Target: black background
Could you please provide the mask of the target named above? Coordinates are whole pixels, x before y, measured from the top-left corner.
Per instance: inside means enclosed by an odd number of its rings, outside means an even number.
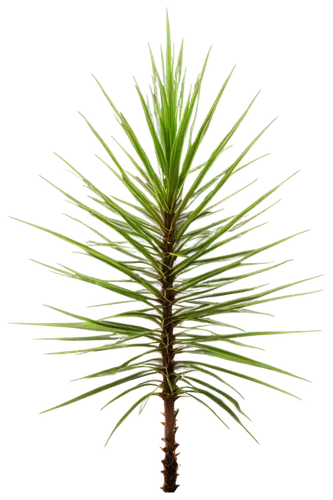
[[[159,38],[159,2],[146,2],[143,6],[124,4],[116,9],[113,5],[91,17],[89,26],[77,19],[68,23],[62,15],[40,25],[35,21],[32,29],[23,28],[19,51],[13,50],[9,66],[10,102],[6,117],[11,129],[7,144],[13,144],[5,156],[2,207],[4,241],[1,246],[3,269],[2,319],[43,319],[39,304],[40,296],[57,295],[58,302],[71,303],[73,290],[63,288],[63,281],[48,281],[46,273],[32,273],[30,266],[24,265],[24,255],[55,255],[60,253],[53,241],[41,241],[38,233],[17,233],[14,225],[7,225],[7,208],[16,207],[18,216],[40,215],[42,223],[55,222],[55,193],[48,193],[46,186],[31,185],[31,167],[47,165],[47,144],[65,143],[65,151],[72,151],[74,158],[86,159],[89,150],[87,130],[79,127],[79,121],[72,121],[72,103],[89,103],[89,111],[97,111],[97,126],[109,125],[103,119],[103,105],[95,105],[95,91],[87,87],[87,63],[97,63],[97,71],[105,71],[105,78],[113,80],[113,91],[134,112],[133,99],[127,96],[127,71],[143,71],[143,32],[153,31],[153,38]],[[325,113],[325,91],[315,90],[313,63],[309,61],[310,43],[306,32],[295,31],[285,24],[287,40],[280,44],[268,25],[257,24],[258,34],[243,37],[245,18],[236,37],[230,27],[223,32],[223,24],[216,11],[216,2],[205,2],[193,15],[189,15],[189,1],[177,5],[177,31],[193,31],[194,63],[199,63],[199,47],[207,47],[207,40],[217,40],[217,74],[210,77],[210,85],[223,78],[223,63],[230,63],[232,54],[241,56],[241,81],[234,84],[232,98],[226,99],[226,110],[237,110],[237,104],[247,102],[247,87],[254,88],[256,80],[265,79],[265,110],[281,112],[281,129],[274,129],[272,171],[276,175],[286,175],[297,159],[305,159],[305,175],[288,188],[288,209],[283,209],[279,218],[274,218],[274,230],[288,231],[288,223],[321,223],[321,232],[313,234],[312,241],[299,242],[293,252],[297,257],[296,269],[305,272],[328,271],[329,247],[325,231],[325,211],[328,206],[328,168],[320,127]],[[216,433],[213,426],[186,402],[182,421],[185,431],[185,496],[214,495],[227,489],[242,492],[250,478],[255,488],[267,486],[269,478],[290,488],[303,482],[306,470],[318,470],[328,433],[326,426],[329,352],[328,337],[308,338],[293,337],[286,346],[275,346],[265,359],[288,359],[291,367],[304,367],[305,374],[321,376],[321,383],[313,386],[313,392],[305,394],[305,409],[296,409],[294,402],[272,401],[270,394],[249,393],[249,407],[257,407],[257,430],[265,432],[265,447],[261,450],[248,449],[247,442],[239,440],[239,434]],[[41,399],[63,399],[64,391],[63,376],[79,374],[79,366],[97,366],[97,361],[39,361],[39,347],[31,345],[31,330],[2,330],[5,354],[13,387],[10,411],[14,425],[11,447],[20,458],[25,457],[25,467],[32,474],[38,464],[43,464],[52,482],[52,471],[59,471],[66,482],[81,485],[87,471],[101,494],[105,494],[103,479],[108,478],[108,495],[116,491],[151,496],[151,439],[159,439],[159,425],[151,426],[151,417],[145,417],[145,425],[132,425],[113,445],[113,457],[101,457],[96,465],[96,439],[102,439],[105,419],[95,417],[95,401],[90,401],[87,410],[66,409],[64,418],[49,418],[49,425],[31,425],[31,407],[39,407]],[[281,327],[329,327],[328,297],[314,297],[312,305],[286,305],[273,307],[281,312]],[[74,290],[76,302],[87,301],[88,290]],[[107,14],[113,19],[111,23],[106,22]]]

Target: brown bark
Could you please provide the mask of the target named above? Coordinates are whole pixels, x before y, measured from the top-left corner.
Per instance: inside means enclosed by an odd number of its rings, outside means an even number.
[[[176,426],[176,416],[179,411],[174,408],[177,392],[177,388],[175,380],[174,365],[174,358],[175,354],[174,343],[174,335],[173,331],[174,327],[172,308],[175,294],[173,288],[173,275],[171,274],[174,258],[170,253],[173,249],[174,242],[173,241],[174,230],[173,223],[173,214],[166,213],[164,217],[164,222],[166,230],[164,235],[163,248],[164,253],[163,260],[163,267],[164,277],[162,281],[162,290],[163,328],[160,348],[162,355],[163,369],[162,395],[164,403],[164,447],[161,449],[165,452],[165,457],[162,461],[164,468],[162,472],[164,475],[164,483],[161,489],[165,492],[173,492],[177,489],[178,485],[176,485],[178,467],[176,449],[178,445],[175,440]]]
[[[178,474],[177,472],[178,468],[177,455],[175,451],[178,446],[175,440],[175,434],[177,429],[176,424],[176,417],[178,410],[175,411],[174,406],[174,398],[164,398],[164,412],[165,420],[164,424],[165,428],[164,436],[163,440],[166,445],[162,449],[165,453],[165,457],[162,461],[165,469],[161,471],[164,475],[164,483],[162,489],[165,492],[174,492],[180,486],[176,484]]]

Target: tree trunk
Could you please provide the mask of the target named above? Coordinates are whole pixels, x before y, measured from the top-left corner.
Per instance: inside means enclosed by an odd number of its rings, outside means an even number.
[[[163,267],[164,277],[162,281],[162,303],[163,309],[162,332],[160,347],[163,363],[163,372],[162,395],[164,403],[164,448],[165,457],[162,461],[164,468],[162,472],[164,475],[164,483],[162,489],[165,492],[174,492],[177,488],[176,482],[178,474],[177,472],[178,468],[176,449],[178,445],[175,440],[176,426],[176,416],[178,412],[174,407],[177,391],[174,369],[174,358],[175,354],[174,345],[174,335],[173,331],[174,327],[172,309],[175,295],[173,287],[173,275],[171,274],[174,261],[174,257],[169,253],[173,251],[173,238],[174,234],[173,219],[173,213],[165,213],[164,217],[165,231],[163,243]]]
[[[174,409],[174,398],[164,398],[164,413],[165,419],[164,426],[165,424],[164,441],[165,445],[163,449],[165,453],[165,457],[162,461],[164,468],[162,472],[164,475],[164,483],[162,489],[165,492],[173,492],[177,489],[179,485],[176,485],[178,465],[177,460],[177,455],[175,451],[178,446],[175,440],[175,434],[177,429],[176,424],[176,418],[178,411]]]

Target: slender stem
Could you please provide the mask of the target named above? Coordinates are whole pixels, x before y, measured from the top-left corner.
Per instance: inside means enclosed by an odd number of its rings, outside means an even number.
[[[165,230],[163,242],[163,257],[162,264],[164,277],[161,282],[162,286],[162,308],[163,312],[162,327],[162,333],[160,346],[160,350],[162,354],[163,368],[162,396],[164,403],[164,447],[165,457],[162,461],[164,468],[162,472],[164,475],[164,483],[162,489],[165,492],[173,492],[177,489],[178,485],[176,485],[178,467],[176,449],[178,445],[175,440],[176,426],[176,416],[178,412],[174,407],[177,394],[177,389],[174,370],[175,366],[174,355],[175,357],[174,340],[174,327],[172,309],[174,301],[173,278],[172,270],[174,258],[170,253],[173,252],[174,242],[174,229],[173,225],[174,213],[164,213],[164,220]]]

